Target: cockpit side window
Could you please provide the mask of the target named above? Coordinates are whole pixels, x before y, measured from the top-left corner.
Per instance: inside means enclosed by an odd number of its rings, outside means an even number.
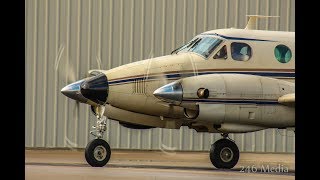
[[[242,61],[246,61],[250,59],[252,54],[251,48],[248,44],[244,43],[234,42],[232,43],[231,44],[231,55],[233,60]]]
[[[195,38],[183,46],[173,51],[172,52],[171,54],[175,53],[188,52],[193,52],[198,54],[206,58],[209,56],[222,41],[222,40],[217,38],[206,36],[208,37],[199,37]]]
[[[189,51],[197,53],[205,57],[206,58],[210,55],[215,48],[221,43],[221,40],[219,39],[214,38],[210,37],[203,37],[202,39],[195,42],[192,46]]]
[[[228,58],[227,53],[227,48],[225,44],[214,56],[213,58],[216,59],[223,59],[224,60]]]
[[[199,41],[199,38],[195,38],[193,39],[184,45],[172,51],[171,54],[180,52],[184,52],[188,50],[192,44],[193,45],[198,39]]]

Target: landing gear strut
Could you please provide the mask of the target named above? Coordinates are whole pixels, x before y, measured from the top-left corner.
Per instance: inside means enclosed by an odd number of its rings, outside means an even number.
[[[97,119],[96,126],[91,127],[95,130],[90,131],[90,135],[91,134],[97,138],[88,143],[85,150],[85,158],[88,163],[89,164],[94,167],[101,167],[107,164],[110,159],[111,155],[111,150],[109,144],[104,140],[100,138],[103,138],[103,135],[106,130],[106,123],[107,117],[103,115],[104,113],[105,108],[104,106],[101,106],[97,107],[97,116],[96,114]]]
[[[213,144],[211,145],[210,154],[210,159],[213,165],[217,168],[230,169],[234,167],[237,163],[239,159],[239,150],[237,146],[233,141],[229,139],[228,134],[225,133],[221,134],[224,137]]]

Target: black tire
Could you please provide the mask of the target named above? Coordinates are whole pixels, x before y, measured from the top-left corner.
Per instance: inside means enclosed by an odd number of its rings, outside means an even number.
[[[110,159],[111,155],[111,150],[109,144],[105,141],[101,139],[95,139],[93,140],[87,144],[85,151],[85,158],[88,163],[89,164],[93,167],[102,167],[107,164]],[[99,151],[103,153],[103,152],[106,153],[104,158],[104,155],[99,159],[96,158],[95,155],[98,156]]]
[[[227,139],[220,139],[213,144],[211,145],[210,154],[210,159],[213,165],[217,168],[226,169],[230,169],[234,167],[237,163],[239,159],[239,150],[237,146],[234,142]],[[224,160],[220,154],[224,154],[222,153],[224,152],[228,153],[225,158]]]

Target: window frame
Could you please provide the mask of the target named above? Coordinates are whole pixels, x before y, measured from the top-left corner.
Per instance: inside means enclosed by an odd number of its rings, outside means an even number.
[[[216,48],[218,50],[213,54],[212,59],[217,60],[227,60],[229,57],[229,53],[227,52],[229,52],[228,48],[228,44],[222,42],[221,44],[221,48],[220,46]],[[228,57],[224,58],[215,58],[215,54],[216,56],[217,54],[224,46],[226,49],[226,56]]]

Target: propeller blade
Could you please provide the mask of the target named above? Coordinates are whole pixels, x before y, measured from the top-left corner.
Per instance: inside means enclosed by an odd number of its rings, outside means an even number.
[[[73,65],[68,59],[67,63],[68,62],[67,68],[68,66],[68,72],[66,72],[68,81],[68,83],[76,82],[74,81],[78,80],[76,78],[76,73]]]
[[[101,63],[101,59],[97,54],[96,58],[98,69],[101,70],[101,66],[102,62]]]
[[[79,108],[80,102],[78,101],[76,101],[74,105],[73,112],[73,116],[75,121],[78,121],[79,117]]]
[[[59,75],[60,79],[66,79],[66,81],[68,81],[63,84],[68,84],[76,81],[77,80],[76,75],[75,68],[74,70],[74,65],[71,63],[69,58],[68,57],[64,58],[63,54],[65,47],[64,43],[63,45],[62,43],[57,53],[55,61],[55,67],[54,65],[55,71]],[[64,59],[66,60],[63,60]]]
[[[151,50],[148,57],[148,64],[145,77],[145,80],[150,80],[158,82],[158,85],[164,85],[169,83],[169,82],[166,76],[162,70],[157,64],[157,61],[153,61],[153,55],[154,57],[153,49],[151,49]]]

